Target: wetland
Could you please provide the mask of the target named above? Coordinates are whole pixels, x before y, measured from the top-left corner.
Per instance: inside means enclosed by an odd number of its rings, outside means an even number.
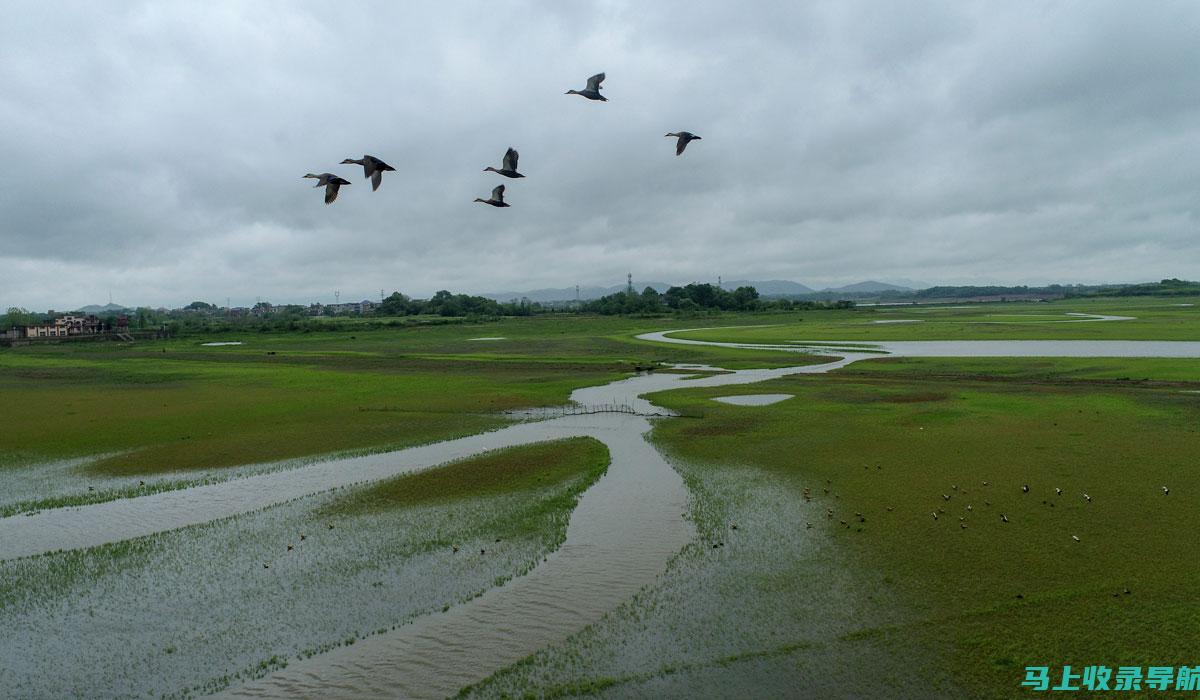
[[[1200,338],[1194,307],[1123,301],[1005,306],[1000,309],[922,307],[923,323],[878,324],[893,312],[880,309],[722,317],[717,324],[675,319],[522,319],[461,327],[404,328],[316,338],[284,334],[199,341],[177,339],[132,346],[28,348],[0,353],[0,385],[29,400],[23,411],[8,407],[0,461],[0,680],[19,697],[140,695],[501,697],[514,695],[611,697],[810,692],[829,697],[893,692],[951,697],[1009,697],[1024,666],[1048,659],[1103,659],[1132,664],[1186,663],[1198,610],[1187,593],[1199,583],[1177,532],[1196,526],[1187,495],[1200,492],[1193,457],[1200,449]],[[39,440],[38,425],[62,425],[60,440]],[[552,410],[562,406],[622,408],[573,415]]]

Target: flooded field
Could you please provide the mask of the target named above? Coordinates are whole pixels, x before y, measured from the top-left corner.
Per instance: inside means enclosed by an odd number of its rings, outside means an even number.
[[[553,521],[542,522],[542,532],[517,532],[510,525],[537,502],[554,497],[554,492],[486,499],[452,508],[434,506],[347,518],[322,517],[321,511],[340,496],[331,492],[254,513],[95,548],[0,562],[0,668],[0,678],[11,697],[103,697],[174,694],[191,688],[200,693],[278,667],[293,659],[351,643],[416,617],[460,603],[532,567],[555,548]]]

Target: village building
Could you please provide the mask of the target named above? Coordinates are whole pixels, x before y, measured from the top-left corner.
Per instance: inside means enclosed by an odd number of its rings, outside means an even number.
[[[328,304],[323,306],[316,304],[310,306],[310,315],[362,315],[371,313],[378,304],[369,300],[363,300],[360,302],[351,302],[335,304]],[[317,314],[312,313],[313,307],[318,307],[322,310]]]
[[[68,314],[37,325],[24,327],[24,338],[49,338],[100,334],[103,330],[102,322],[95,315],[80,316]]]

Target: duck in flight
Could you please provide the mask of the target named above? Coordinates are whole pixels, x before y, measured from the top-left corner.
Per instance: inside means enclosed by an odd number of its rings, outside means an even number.
[[[504,156],[501,169],[497,169],[493,167],[489,166],[484,169],[484,172],[495,172],[505,177],[512,178],[522,178],[526,176],[517,172],[517,167],[519,155],[517,151],[510,147],[507,150]]]
[[[578,94],[590,100],[607,101],[605,97],[600,94],[601,84],[605,79],[605,73],[601,72],[588,78],[586,87],[583,91],[570,90],[564,94]]]
[[[365,177],[371,179],[373,192],[379,189],[382,178],[383,171],[394,171],[395,169],[383,161],[371,155],[365,155],[360,159],[344,159],[341,164],[358,164],[363,166]]]
[[[665,134],[665,137],[677,137],[676,154],[678,156],[682,154],[690,141],[695,140],[702,140],[702,137],[698,136],[686,131],[682,131],[677,133],[669,133]]]
[[[486,200],[479,198],[475,198],[473,202],[481,202],[496,207],[509,207],[510,205],[504,202],[503,197],[505,186],[504,184],[500,184],[492,190],[491,198]]]
[[[315,174],[309,173],[302,177],[317,179],[317,184],[313,187],[319,187],[323,186],[326,188],[325,195],[325,204],[330,204],[336,199],[341,185],[351,185],[349,181],[330,173]]]

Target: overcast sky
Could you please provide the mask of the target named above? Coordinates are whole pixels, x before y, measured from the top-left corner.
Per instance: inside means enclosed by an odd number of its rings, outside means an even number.
[[[278,303],[376,298],[381,289],[423,297],[441,288],[472,293],[623,282],[626,271],[644,283],[786,278],[817,287],[871,279],[953,283],[1048,283],[1200,278],[1200,2],[923,3],[537,2],[0,2],[0,307],[67,308],[93,303],[178,306],[195,299],[243,305],[260,298]],[[398,169],[373,193],[360,168],[338,162],[373,153]],[[331,206],[302,174],[326,170],[353,181]],[[522,181],[485,173],[510,145],[521,151]],[[562,94],[604,70],[606,104]],[[680,158],[663,134],[680,129],[702,135]],[[506,182],[507,210],[471,203]]]

